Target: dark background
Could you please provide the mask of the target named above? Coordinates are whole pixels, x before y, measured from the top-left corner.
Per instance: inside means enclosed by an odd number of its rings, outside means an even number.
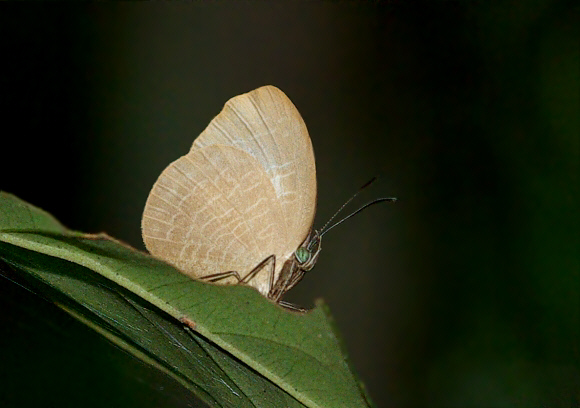
[[[277,85],[291,98],[305,119],[315,150],[319,185],[316,227],[320,227],[357,188],[376,174],[380,182],[365,192],[358,205],[377,196],[397,196],[400,202],[372,207],[325,236],[318,265],[286,298],[306,306],[320,296],[327,301],[343,334],[354,365],[379,407],[441,407],[578,406],[580,402],[580,292],[578,255],[579,71],[578,7],[550,0],[523,2],[393,3],[372,2],[282,3],[277,2],[65,5],[0,4],[0,117],[2,128],[0,187],[52,213],[68,227],[87,232],[104,231],[141,249],[140,216],[150,188],[165,165],[182,155],[229,98],[265,84]],[[37,312],[49,306],[7,283],[2,284],[1,398],[6,406],[184,406],[191,401],[180,387],[113,347],[91,331],[57,311],[49,322]]]

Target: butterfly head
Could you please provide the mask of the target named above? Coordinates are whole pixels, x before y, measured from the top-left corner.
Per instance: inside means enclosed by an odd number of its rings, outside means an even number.
[[[298,265],[301,270],[308,271],[312,269],[317,261],[319,254],[321,250],[321,236],[318,231],[314,231],[299,248],[295,251],[294,255],[298,264]]]

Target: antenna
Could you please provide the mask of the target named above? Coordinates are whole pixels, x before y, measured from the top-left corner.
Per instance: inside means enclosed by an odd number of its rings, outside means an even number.
[[[377,177],[376,176],[366,183],[338,209],[335,213],[326,223],[321,229],[320,232],[319,237],[321,237],[326,233],[343,222],[371,206],[385,201],[394,202],[398,199],[393,197],[388,197],[378,198],[366,204],[327,228],[330,223],[354,198],[373,183],[376,181]]]

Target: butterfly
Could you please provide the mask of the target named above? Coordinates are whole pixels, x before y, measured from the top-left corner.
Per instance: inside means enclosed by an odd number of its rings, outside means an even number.
[[[190,277],[216,283],[249,285],[274,302],[289,305],[281,300],[282,296],[299,282],[307,271],[311,270],[317,261],[321,248],[321,233],[312,230],[317,196],[316,172],[313,148],[305,123],[295,106],[283,92],[274,86],[264,86],[250,92],[233,97],[195,140],[189,152],[170,164],[161,174],[153,186],[146,203],[142,219],[142,234],[145,245],[151,254],[172,264]]]

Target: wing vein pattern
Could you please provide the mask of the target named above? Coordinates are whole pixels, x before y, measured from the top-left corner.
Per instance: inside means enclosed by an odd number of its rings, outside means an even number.
[[[244,276],[268,256],[276,255],[275,280],[285,261],[290,258],[309,233],[313,222],[316,202],[316,181],[313,149],[305,124],[296,108],[283,92],[272,86],[266,86],[230,99],[221,111],[195,140],[189,152],[172,163],[164,170],[153,187],[146,204],[142,221],[143,238],[148,250],[154,255],[173,264],[186,274],[195,278],[233,270]],[[266,296],[269,289],[269,276],[267,270],[248,282]],[[219,283],[237,283],[233,278]]]

